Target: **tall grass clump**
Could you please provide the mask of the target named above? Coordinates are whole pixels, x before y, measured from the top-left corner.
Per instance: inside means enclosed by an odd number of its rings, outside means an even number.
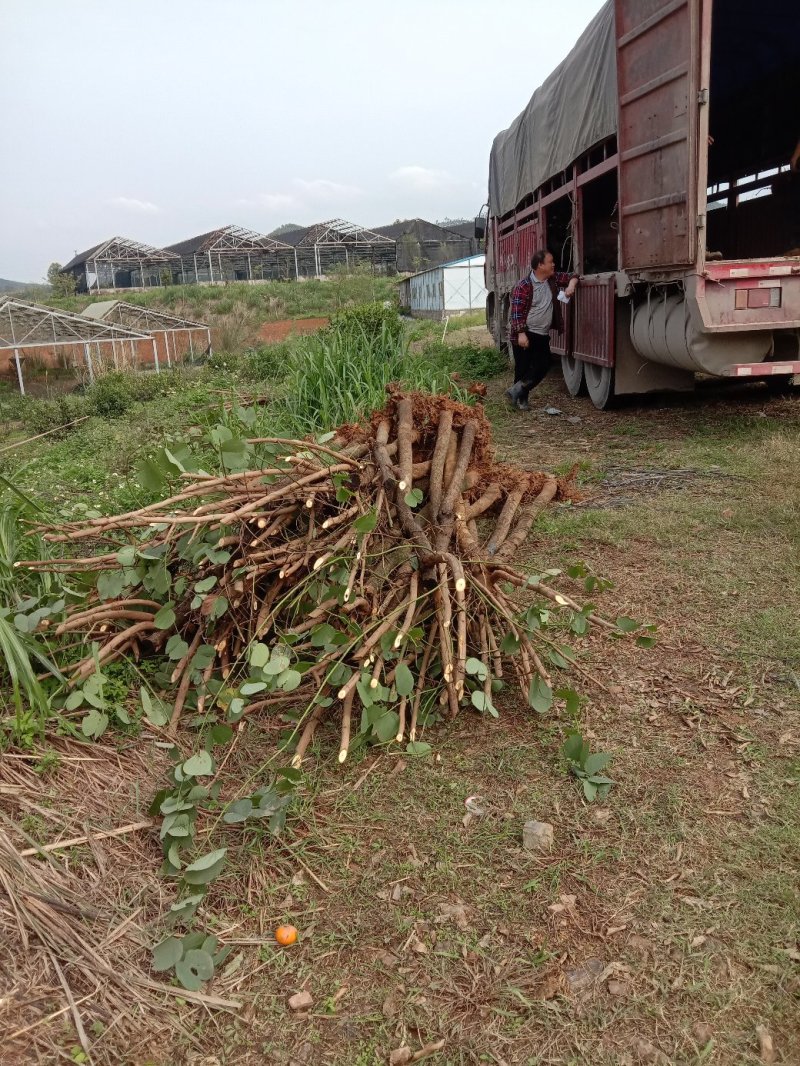
[[[361,421],[385,404],[387,384],[397,382],[407,389],[435,392],[452,391],[454,387],[447,369],[437,360],[429,360],[412,353],[399,325],[395,326],[396,312],[387,313],[378,323],[370,311],[363,323],[350,313],[325,331],[300,339],[289,349],[282,396],[279,405],[287,423],[297,432],[305,433],[330,429],[343,423]]]
[[[38,678],[43,671],[63,681],[51,659],[47,643],[35,630],[52,614],[59,615],[65,606],[62,591],[56,575],[44,573],[28,574],[14,566],[19,560],[44,557],[48,548],[40,537],[28,532],[30,521],[42,518],[32,501],[27,500],[4,475],[2,481],[8,490],[0,496],[0,707],[6,702],[2,691],[10,689],[14,717],[2,721],[17,739],[31,732],[31,723],[35,721],[35,731],[42,734],[50,706],[47,691]]]

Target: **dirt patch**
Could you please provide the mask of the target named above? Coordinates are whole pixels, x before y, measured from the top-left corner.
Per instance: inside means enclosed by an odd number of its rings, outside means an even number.
[[[279,343],[285,340],[291,335],[305,335],[317,332],[329,325],[330,319],[326,317],[303,319],[288,319],[263,323],[259,329],[258,335],[259,339],[267,343]]]

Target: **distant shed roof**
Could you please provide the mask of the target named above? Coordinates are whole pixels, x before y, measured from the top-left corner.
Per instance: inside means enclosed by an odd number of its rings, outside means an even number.
[[[78,254],[63,267],[61,271],[66,271],[83,264],[89,260],[97,260],[120,262],[166,262],[176,258],[175,254],[169,250],[152,246],[126,238],[114,237],[96,245],[85,251]]]
[[[168,246],[167,250],[179,256],[183,257],[212,252],[216,254],[235,255],[250,252],[270,252],[286,250],[290,247],[283,239],[276,239],[239,226],[228,225]]]
[[[164,311],[142,306],[119,300],[96,301],[85,308],[82,314],[88,318],[116,324],[122,327],[151,332],[155,332],[178,329],[207,329],[208,325]]]
[[[84,316],[25,301],[10,299],[0,303],[0,349],[4,348],[40,346],[50,347],[60,344],[104,340],[131,339],[141,340],[150,336],[145,332],[103,321],[96,321]]]
[[[375,232],[395,240],[401,239],[404,235],[413,234],[420,239],[445,241],[450,240],[462,240],[465,235],[459,232],[454,228],[447,228],[420,218],[413,218],[398,221],[388,226],[375,227]]]

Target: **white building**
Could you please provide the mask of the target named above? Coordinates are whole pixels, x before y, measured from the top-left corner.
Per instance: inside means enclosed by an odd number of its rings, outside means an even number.
[[[481,253],[459,260],[434,266],[403,279],[398,286],[400,307],[412,316],[438,319],[485,308],[487,293],[484,281],[484,271],[485,255]]]

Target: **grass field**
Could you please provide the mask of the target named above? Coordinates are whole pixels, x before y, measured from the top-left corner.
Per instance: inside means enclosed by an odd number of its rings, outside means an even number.
[[[182,1007],[182,1029],[157,1034],[143,1022],[141,1043],[124,1050],[131,1063],[279,1063],[285,1066],[384,1066],[392,1049],[445,1042],[427,1061],[443,1066],[558,1064],[712,1064],[800,1063],[800,566],[797,548],[800,531],[800,405],[796,397],[770,398],[757,387],[706,388],[695,397],[656,398],[603,414],[566,394],[554,372],[535,395],[531,415],[511,414],[502,403],[503,377],[491,380],[487,399],[500,457],[531,468],[564,472],[577,463],[584,500],[554,509],[539,521],[518,560],[536,570],[584,562],[615,585],[597,599],[601,608],[658,623],[659,643],[646,652],[593,635],[581,641],[579,663],[599,683],[583,684],[579,723],[593,750],[612,752],[608,799],[587,806],[559,754],[567,712],[540,718],[512,698],[499,702],[499,720],[465,716],[426,735],[436,756],[417,760],[389,747],[340,768],[325,756],[311,769],[281,844],[260,831],[226,832],[230,858],[205,907],[207,924],[233,951],[212,993],[244,1004],[233,1014]],[[0,808],[20,833],[39,843],[141,821],[165,767],[157,749],[109,734],[91,748],[50,730],[44,743],[8,751]],[[209,404],[275,387],[231,378],[222,367],[130,410],[122,420],[94,417],[66,437],[27,446],[12,468],[22,489],[60,510],[130,506],[139,496],[130,476],[143,451],[204,422]],[[169,893],[157,876],[159,850],[154,830],[72,847],[63,854],[66,867],[84,878],[87,900],[111,909],[135,936],[116,940],[120,952],[144,965]],[[9,964],[5,1004],[16,1029],[65,1006],[59,995],[31,1007],[37,979],[16,955]],[[29,1061],[83,1061],[69,1012],[24,1037]],[[227,784],[271,749],[270,723],[253,721],[224,769]],[[93,1024],[93,1062],[120,1062],[110,1019],[85,1013],[84,1025]],[[522,824],[531,818],[552,823],[556,841],[549,855],[522,850]],[[277,950],[270,930],[287,919],[300,929],[299,945]],[[314,1006],[300,1017],[287,1010],[286,996],[309,990]],[[485,814],[465,821],[465,799],[480,796]]]

